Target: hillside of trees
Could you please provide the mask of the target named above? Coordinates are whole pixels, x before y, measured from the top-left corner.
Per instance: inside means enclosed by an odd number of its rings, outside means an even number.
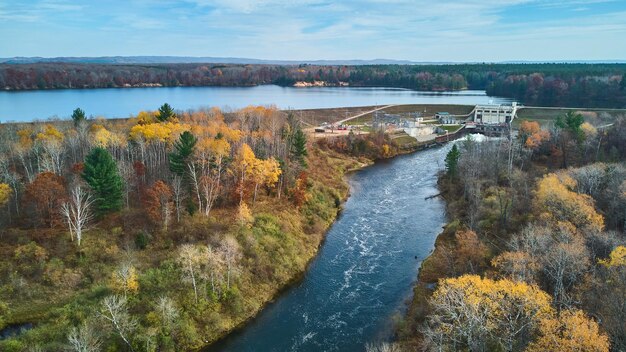
[[[486,90],[488,95],[509,97],[527,105],[544,106],[626,108],[626,64],[469,64],[447,65],[368,65],[346,66],[310,65],[178,64],[128,64],[122,65],[58,63],[39,63],[35,64],[0,64],[0,88],[8,90],[133,87],[148,86],[248,86],[270,84],[289,86],[300,81],[308,82],[323,81],[332,86],[344,84],[360,87],[374,86],[403,88],[427,91],[439,91],[469,89]]]
[[[626,168],[626,117],[619,118],[611,128],[598,129],[586,122],[584,116],[571,112],[558,118],[550,128],[542,128],[537,122],[523,121],[517,138],[478,142],[472,139],[458,142],[446,156],[446,172],[441,174],[439,184],[447,203],[451,221],[437,240],[435,252],[423,263],[409,313],[399,329],[399,337],[406,350],[422,349],[431,351],[501,351],[622,351],[626,349]]]
[[[75,109],[71,120],[42,123],[7,124],[0,125],[0,329],[28,324],[32,328],[16,337],[0,340],[1,351],[170,351],[195,350],[219,338],[253,316],[284,287],[301,276],[309,260],[315,255],[326,230],[335,218],[349,190],[343,173],[371,162],[368,158],[389,157],[398,150],[384,137],[350,136],[344,146],[355,145],[349,157],[324,144],[310,143],[294,116],[273,108],[252,106],[224,115],[217,109],[179,113],[166,103],[155,112],[142,112],[127,120],[85,120],[86,111]]]

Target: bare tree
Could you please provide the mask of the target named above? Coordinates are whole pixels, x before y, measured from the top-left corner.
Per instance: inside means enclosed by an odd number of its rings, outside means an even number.
[[[181,267],[182,274],[184,280],[192,283],[194,291],[195,302],[198,303],[198,297],[197,282],[201,273],[202,265],[206,257],[206,247],[201,247],[190,244],[184,244],[179,248],[177,261]]]
[[[170,298],[166,296],[160,296],[156,303],[156,308],[161,317],[162,322],[165,327],[170,328],[173,323],[178,319],[179,315],[179,311],[175,304],[175,302]]]
[[[84,191],[80,185],[76,185],[71,191],[71,195],[68,202],[63,203],[61,207],[61,212],[69,229],[72,241],[74,240],[74,236],[76,236],[78,246],[80,246],[82,238],[83,232],[88,222],[92,219],[93,215],[91,211],[91,206],[94,200],[93,199],[88,192]]]
[[[227,268],[227,288],[230,288],[231,275],[233,271],[237,268],[237,262],[241,256],[241,252],[240,245],[234,237],[229,237],[225,238],[221,245],[220,249],[223,255]]]
[[[176,175],[173,178],[170,185],[173,193],[173,197],[176,213],[177,218],[177,222],[180,222],[180,214],[181,204],[184,199],[184,190],[182,180],[182,178]]]
[[[383,342],[379,344],[375,344],[369,343],[365,345],[365,351],[368,352],[401,352],[402,350],[399,345],[394,343]]]
[[[131,342],[131,336],[137,328],[138,324],[136,320],[130,316],[127,305],[127,301],[125,297],[117,295],[113,295],[104,298],[102,302],[102,308],[100,314],[101,317],[110,323],[114,331],[124,341],[131,351],[134,351]]]
[[[221,273],[223,269],[224,263],[224,259],[221,252],[215,251],[212,247],[208,246],[207,249],[207,273],[208,273],[212,291],[217,293],[216,286],[216,280],[220,277],[222,277]]]
[[[100,351],[102,343],[101,336],[91,322],[84,322],[78,327],[73,327],[67,337],[71,350],[78,352],[96,352]]]

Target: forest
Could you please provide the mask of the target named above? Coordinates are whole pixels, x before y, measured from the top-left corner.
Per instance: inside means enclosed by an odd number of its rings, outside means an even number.
[[[522,121],[516,138],[479,141],[472,138],[454,145],[445,160],[446,170],[440,174],[439,183],[450,217],[450,222],[437,240],[435,250],[422,265],[409,312],[399,327],[399,344],[389,347],[397,350],[468,351],[621,351],[626,349],[626,175],[626,118],[620,117],[612,127],[597,129],[585,120],[594,116],[571,111],[560,117],[549,126],[542,126],[533,121]]]
[[[1,351],[168,351],[195,350],[225,335],[253,316],[282,289],[301,276],[309,260],[314,257],[328,226],[333,222],[349,190],[343,173],[368,164],[371,159],[391,156],[398,150],[384,137],[352,136],[340,145],[350,152],[340,153],[330,146],[309,142],[294,116],[271,107],[252,106],[226,114],[216,109],[180,113],[166,103],[155,111],[142,111],[132,118],[120,120],[85,119],[86,112],[77,107],[70,120],[41,123],[3,124],[0,129],[0,329],[29,325],[29,329],[15,338],[0,339]]]
[[[66,63],[37,63],[33,64],[0,64],[0,88],[6,90],[58,89],[181,86],[250,86],[268,84],[290,86],[297,82],[308,82],[321,81],[330,86],[342,86],[369,87],[373,86],[402,88],[426,91],[450,91],[466,89],[486,90],[488,95],[508,97],[530,106],[542,106],[626,108],[626,64],[487,64],[423,65],[358,65],[354,66],[298,65],[191,64],[88,64]]]

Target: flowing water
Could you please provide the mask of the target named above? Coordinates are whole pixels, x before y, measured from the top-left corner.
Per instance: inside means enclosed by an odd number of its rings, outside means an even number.
[[[433,248],[435,239],[445,221],[445,210],[443,201],[437,197],[426,201],[425,197],[438,193],[436,186],[437,172],[443,168],[443,160],[451,145],[435,149],[431,149],[382,162],[356,173],[350,178],[351,194],[341,215],[330,229],[317,257],[311,264],[302,282],[284,293],[243,329],[210,347],[207,351],[363,351],[366,343],[388,339],[391,335],[393,314],[402,313],[411,294],[419,266]]]
[[[463,104],[470,105],[486,103],[492,100],[497,103],[511,101],[504,98],[488,97],[484,91],[430,92],[423,92],[404,89],[382,88],[328,87],[295,88],[271,85],[250,87],[177,87],[143,88],[77,89],[25,91],[0,91],[0,122],[41,120],[53,117],[68,118],[76,107],[83,108],[88,116],[125,117],[143,110],[155,110],[165,102],[177,109],[184,110],[215,106],[223,108],[240,108],[250,105],[275,105],[282,109],[305,109],[397,104]]]

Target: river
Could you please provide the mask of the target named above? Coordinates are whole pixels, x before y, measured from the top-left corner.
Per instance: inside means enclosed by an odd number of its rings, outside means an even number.
[[[270,85],[251,87],[178,87],[142,88],[76,89],[23,91],[0,91],[0,122],[44,120],[53,117],[68,118],[76,107],[83,108],[88,116],[119,117],[127,117],[142,110],[155,110],[166,101],[176,109],[184,110],[215,106],[227,109],[241,108],[250,105],[275,105],[282,109],[305,109],[397,104],[460,104],[473,105],[493,101],[497,103],[511,101],[505,98],[488,97],[484,91],[428,92],[390,88],[316,87],[304,88],[282,87]]]
[[[344,210],[330,229],[324,244],[301,282],[284,293],[244,328],[207,349],[212,352],[237,351],[363,351],[366,343],[389,339],[392,329],[392,316],[404,313],[405,303],[411,296],[419,265],[433,249],[435,239],[446,221],[444,202],[437,197],[426,201],[425,197],[438,193],[436,186],[437,172],[443,168],[443,161],[451,145],[447,145],[381,162],[356,173],[350,177],[351,195],[345,204]]]

